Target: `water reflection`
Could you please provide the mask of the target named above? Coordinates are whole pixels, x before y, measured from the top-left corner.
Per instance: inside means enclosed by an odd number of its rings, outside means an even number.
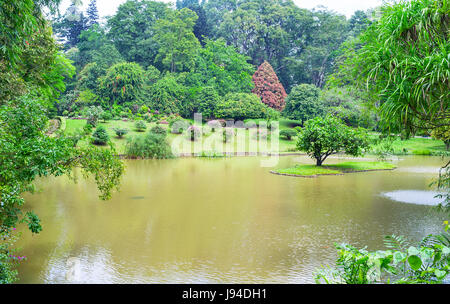
[[[430,157],[406,157],[398,162],[399,170],[324,177],[316,179],[295,179],[269,174],[270,169],[260,167],[260,158],[194,159],[177,159],[165,161],[128,161],[120,193],[116,193],[111,201],[103,202],[98,199],[98,193],[92,180],[80,180],[76,185],[65,178],[43,179],[38,185],[45,191],[27,197],[27,208],[35,210],[42,219],[44,230],[36,237],[25,231],[19,245],[28,259],[19,269],[21,283],[298,283],[313,283],[313,272],[322,265],[333,264],[336,257],[334,243],[345,242],[360,246],[368,246],[370,250],[383,249],[383,235],[400,234],[415,242],[430,233],[440,232],[443,218],[429,211],[428,205],[401,204],[381,194],[407,189],[429,191],[428,186],[435,175],[404,170],[419,165],[439,169],[442,159]],[[278,168],[287,168],[299,163],[313,163],[308,157],[282,157]]]
[[[443,194],[435,191],[429,191],[407,190],[401,190],[397,191],[383,193],[382,195],[391,199],[395,201],[412,204],[432,206],[436,206],[442,203],[443,199],[436,196]]]

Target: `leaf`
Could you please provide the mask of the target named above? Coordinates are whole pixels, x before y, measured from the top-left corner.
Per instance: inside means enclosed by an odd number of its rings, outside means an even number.
[[[408,251],[408,255],[411,256],[415,255],[419,255],[419,250],[417,248],[410,246],[412,247],[409,247]]]
[[[422,261],[421,260],[418,256],[414,255],[412,255],[408,258],[408,262],[411,268],[412,269],[416,271],[420,269],[422,265]]]
[[[447,274],[446,271],[437,269],[434,271],[434,275],[435,274],[437,279],[440,280],[444,279],[445,278]]]
[[[406,259],[407,255],[401,252],[398,251],[394,253],[393,258],[394,264],[396,264],[402,262]]]

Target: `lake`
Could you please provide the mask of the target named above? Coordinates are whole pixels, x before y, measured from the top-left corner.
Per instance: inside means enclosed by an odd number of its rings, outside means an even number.
[[[412,241],[418,241],[427,234],[441,232],[444,216],[431,211],[434,194],[428,186],[437,175],[438,169],[445,162],[439,157],[406,156],[395,162],[399,166],[398,170],[347,174],[343,176],[324,176],[313,179],[278,176],[268,173],[275,168],[260,167],[261,157],[240,157],[215,159],[197,158],[184,158],[169,160],[126,160],[126,171],[120,190],[110,201],[100,201],[94,181],[80,179],[76,185],[66,177],[41,179],[37,184],[40,192],[27,196],[26,210],[34,210],[42,219],[43,231],[38,235],[33,235],[24,228],[22,238],[18,245],[28,259],[19,268],[20,283],[314,283],[313,272],[322,265],[333,265],[337,256],[334,243],[344,242],[359,246],[368,246],[369,250],[383,249],[383,236],[392,234],[403,235]],[[314,163],[306,156],[287,156],[281,158],[276,168],[287,168],[299,163]],[[327,163],[344,161],[338,157],[328,159]],[[424,205],[417,201],[418,193],[424,197]]]

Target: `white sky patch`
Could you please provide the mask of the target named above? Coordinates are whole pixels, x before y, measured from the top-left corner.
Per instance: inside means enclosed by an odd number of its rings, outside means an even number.
[[[319,6],[324,6],[331,10],[346,15],[348,19],[357,10],[365,10],[382,5],[383,0],[294,0],[295,4],[300,7],[308,9],[312,9]],[[110,16],[114,15],[120,4],[126,2],[126,0],[97,0],[97,5],[100,17]],[[60,6],[61,13],[64,13],[66,9],[70,6],[72,0],[63,0]],[[83,0],[83,8],[85,11],[90,1],[91,0]],[[176,0],[162,0],[159,2],[171,3],[175,4]]]

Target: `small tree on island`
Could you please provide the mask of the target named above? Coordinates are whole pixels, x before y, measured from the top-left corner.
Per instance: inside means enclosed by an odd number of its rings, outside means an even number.
[[[330,155],[342,152],[352,156],[358,156],[362,155],[364,150],[368,148],[369,144],[367,132],[363,129],[354,129],[345,125],[342,121],[335,117],[331,116],[324,117],[326,118],[318,117],[306,122],[305,127],[299,135],[297,146],[298,149],[305,152],[311,157],[315,159],[317,166],[322,166],[323,163]]]
[[[283,110],[285,106],[285,99],[287,95],[285,90],[272,67],[266,60],[259,67],[253,76],[253,80],[255,87],[252,92],[260,97],[263,103],[279,111]]]

